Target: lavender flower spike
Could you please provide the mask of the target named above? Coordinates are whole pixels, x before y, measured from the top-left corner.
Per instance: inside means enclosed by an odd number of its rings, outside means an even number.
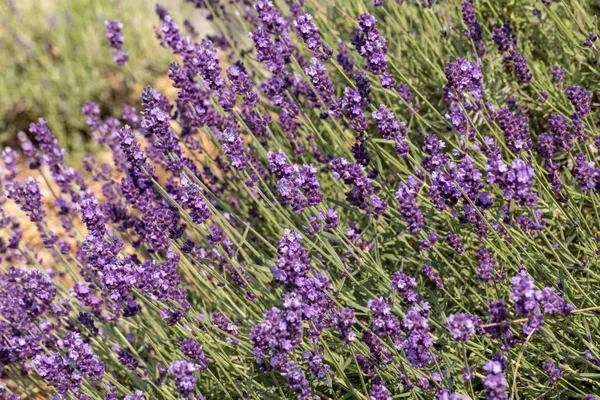
[[[107,20],[104,22],[106,30],[106,36],[110,47],[114,48],[113,57],[114,61],[119,65],[123,65],[128,61],[128,56],[126,52],[123,47],[125,38],[121,31],[123,27],[123,23],[118,20]]]

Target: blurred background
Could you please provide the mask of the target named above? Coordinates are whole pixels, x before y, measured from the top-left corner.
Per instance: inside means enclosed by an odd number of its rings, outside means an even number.
[[[166,73],[169,62],[173,61],[171,52],[162,48],[155,35],[158,18],[155,13],[156,0],[0,0],[0,149],[6,145],[18,148],[17,132],[28,128],[30,123],[43,116],[69,156],[78,158],[86,152],[95,150],[80,107],[89,99],[100,105],[103,116],[120,116],[122,102],[138,106],[139,94],[145,85],[152,85],[165,90],[170,86]],[[183,29],[184,20],[189,20],[200,34],[210,33],[211,27],[200,11],[188,0],[160,0]],[[130,58],[127,64],[121,68],[114,62],[105,35],[104,21],[108,19],[119,19],[124,23],[125,47]]]

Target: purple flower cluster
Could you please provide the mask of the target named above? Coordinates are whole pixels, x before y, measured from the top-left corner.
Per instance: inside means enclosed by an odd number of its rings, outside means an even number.
[[[550,360],[546,360],[542,366],[544,373],[550,377],[550,383],[554,383],[560,380],[563,376],[563,372],[561,368],[551,361]]]
[[[392,276],[392,288],[407,304],[411,305],[416,303],[418,299],[418,296],[414,289],[418,285],[414,278],[407,275],[401,271],[396,271]]]
[[[313,16],[309,14],[305,14],[298,17],[293,23],[295,29],[302,40],[306,43],[308,48],[314,52],[315,56],[324,61],[330,59],[333,53],[333,50],[321,41],[319,30],[312,20]]]
[[[475,316],[469,314],[463,313],[455,313],[448,316],[447,322],[447,326],[451,335],[453,339],[467,342],[466,341],[470,340],[471,336],[475,334],[477,327],[481,325],[481,320]]]
[[[401,182],[398,190],[396,193],[396,197],[399,203],[399,208],[404,222],[408,224],[407,229],[409,232],[414,233],[420,232],[424,225],[424,217],[416,202],[415,197],[418,191],[413,187]]]
[[[287,157],[283,151],[280,150],[275,153],[269,152],[267,156],[269,160],[269,168],[278,180],[277,185],[278,191],[284,203],[291,206],[292,211],[296,213],[302,213],[306,208],[319,205],[324,198],[319,181],[316,176],[318,170],[313,164],[300,166],[296,165],[292,166],[287,163]]]
[[[204,353],[201,345],[197,343],[194,339],[189,338],[183,340],[179,343],[179,347],[183,354],[187,357],[192,361],[198,363],[197,368],[199,370],[203,370],[208,368],[209,362]]]
[[[364,167],[358,163],[349,164],[345,158],[338,158],[331,161],[332,176],[336,179],[341,180],[348,185],[352,185],[351,191],[346,192],[346,198],[349,203],[367,212],[367,214],[378,216],[383,214],[387,209],[387,203],[375,193],[375,188],[368,176],[365,176]]]
[[[32,365],[37,371],[40,376],[47,384],[52,386],[56,389],[58,393],[66,393],[70,390],[76,392],[82,384],[84,377],[91,381],[98,381],[102,379],[104,375],[104,365],[94,353],[90,346],[84,342],[78,333],[73,332],[67,334],[56,343],[60,352],[41,353],[35,356],[32,361]]]
[[[584,153],[578,153],[575,157],[575,164],[573,168],[573,172],[579,184],[580,189],[584,192],[588,192],[595,188],[600,188],[600,167],[596,166],[596,163],[588,160]]]
[[[519,79],[521,83],[529,83],[533,77],[528,66],[527,61],[521,54],[515,50],[510,50],[508,54],[505,56],[505,60],[516,75]]]
[[[286,0],[284,10],[271,0],[235,1],[189,0],[225,31],[202,40],[188,20],[180,30],[165,8],[157,5],[159,41],[176,57],[167,69],[174,96],[146,87],[141,94],[140,111],[123,103],[120,119],[102,116],[114,112],[105,104],[83,103],[82,112],[94,142],[112,151],[112,166],[101,155],[82,157],[83,174],[68,166],[63,149],[42,118],[17,135],[29,170],[51,179],[21,178],[19,153],[5,146],[0,171],[0,262],[7,265],[0,277],[0,364],[10,380],[36,379],[55,390],[54,398],[141,400],[162,391],[187,399],[206,400],[199,392],[207,390],[215,397],[250,397],[251,380],[215,385],[214,379],[230,378],[251,359],[261,374],[251,376],[270,392],[280,382],[284,394],[314,400],[324,394],[333,398],[360,387],[371,400],[391,400],[400,390],[414,397],[463,400],[465,391],[491,399],[507,399],[506,356],[518,353],[527,336],[527,362],[521,364],[518,393],[531,398],[546,392],[542,385],[528,384],[538,367],[557,388],[568,370],[572,388],[592,389],[584,375],[600,364],[592,339],[579,321],[595,309],[592,294],[583,297],[573,288],[594,289],[589,274],[600,251],[590,234],[600,181],[600,136],[589,142],[595,119],[592,90],[570,83],[561,67],[539,64],[546,53],[524,41],[527,37],[547,38],[548,27],[517,35],[509,24],[493,29],[492,38],[501,55],[488,54],[482,32],[489,32],[474,0],[461,0],[461,14],[439,8],[449,23],[437,32],[452,50],[435,52],[442,59],[444,87],[420,74],[432,64],[409,56],[431,40],[431,32],[415,24],[393,50],[402,53],[401,84],[393,77],[385,32],[400,33],[392,25],[382,28],[392,11],[400,20],[409,15],[389,4],[372,14],[352,15],[353,7],[330,9],[340,19],[323,31],[301,0]],[[570,335],[584,340],[563,342],[568,348],[556,363],[543,356],[544,335],[532,335],[546,324],[556,327],[568,322]],[[118,65],[127,62],[121,22],[105,21],[106,35]],[[11,210],[6,201],[15,203],[39,231],[41,241],[29,240]],[[526,264],[528,259],[555,265],[569,263],[569,288],[558,271]],[[503,351],[484,363],[470,365],[480,344]],[[237,40],[236,26],[251,26],[249,49]],[[490,66],[502,57],[514,78],[496,75]],[[466,364],[447,362],[454,343],[465,352]],[[535,85],[512,92],[509,79],[529,83],[537,73]],[[516,264],[523,268],[508,283],[505,270]],[[433,7],[435,0],[413,1],[408,7]],[[487,324],[474,313],[489,304]],[[525,321],[522,335],[510,328],[515,320]],[[543,10],[528,17],[537,25],[544,22]],[[595,34],[589,33],[583,47],[595,47]],[[466,29],[456,47],[456,25]],[[558,283],[538,289],[535,281]],[[46,190],[54,195],[54,217]],[[325,40],[337,44],[336,58]],[[354,56],[364,60],[362,68],[355,68]],[[0,398],[15,399],[0,387]],[[589,58],[591,49],[573,48]],[[382,7],[384,0],[374,0],[371,6]],[[524,58],[535,54],[535,66]],[[569,302],[582,301],[580,311]],[[349,35],[357,55],[348,48]],[[509,15],[501,4],[498,15]]]
[[[377,121],[377,125],[378,131],[382,136],[385,139],[394,141],[396,145],[396,153],[401,157],[407,156],[409,149],[409,145],[407,141],[405,141],[407,135],[406,124],[403,122],[399,124],[393,112],[388,110],[385,105],[381,104],[378,110],[373,112],[372,115],[373,119]]]
[[[510,24],[505,24],[499,28],[494,28],[492,37],[499,51],[504,52],[508,51],[516,46],[516,36],[513,32]]]
[[[356,339],[356,334],[354,333],[352,328],[355,322],[355,314],[354,309],[350,308],[335,308],[330,315],[329,327],[335,328],[339,333],[339,338],[342,339],[345,344],[348,344],[352,342]]]
[[[446,238],[450,247],[454,249],[458,254],[460,254],[464,252],[464,248],[460,239],[456,234],[452,232],[448,232]]]
[[[283,368],[282,376],[287,377],[288,384],[291,389],[298,394],[298,399],[310,399],[312,394],[312,390],[308,381],[299,365],[294,361],[288,361]]]
[[[580,117],[585,115],[590,112],[591,106],[592,96],[591,92],[577,85],[572,85],[567,88],[567,97],[573,106],[575,110],[576,115]]]
[[[234,122],[224,129],[222,133],[219,137],[219,141],[223,147],[223,151],[231,160],[233,168],[238,171],[246,169],[248,162],[248,153],[243,146],[243,140],[238,125]]]
[[[483,382],[485,395],[487,400],[503,400],[508,398],[507,389],[508,384],[504,375],[505,363],[501,354],[500,357],[496,357],[485,364],[484,368],[486,375],[482,380]]]
[[[431,281],[435,283],[437,288],[439,289],[443,289],[444,288],[444,284],[439,272],[435,271],[430,265],[426,264],[424,264],[422,271],[425,276]]]
[[[466,105],[472,107],[478,105],[482,99],[484,94],[483,81],[483,76],[479,65],[475,63],[459,57],[458,60],[448,63],[444,70],[446,76],[447,82],[444,88],[444,97],[447,102],[460,102],[464,100]],[[470,94],[475,101],[474,105],[469,98],[465,98],[465,94]]]
[[[500,128],[501,128],[507,143],[509,147],[515,154],[519,154],[520,152],[530,150],[532,146],[527,119],[526,115],[514,115],[508,108],[504,108],[497,113],[497,117]]]
[[[392,400],[392,398],[389,394],[384,381],[379,377],[374,377],[372,383],[370,394],[370,400]]]
[[[21,183],[15,181],[9,182],[6,187],[6,196],[17,204],[23,212],[25,212],[32,222],[39,222],[43,220],[47,213],[42,209],[42,196],[40,191],[38,182],[30,176],[25,182]]]
[[[197,378],[195,375],[195,371],[199,369],[199,366],[190,362],[182,360],[178,360],[171,364],[168,369],[168,373],[173,377],[176,387],[181,394],[185,396],[190,395],[195,390],[197,382]]]
[[[305,73],[309,78],[318,95],[325,105],[329,106],[333,103],[335,87],[327,75],[327,71],[325,66],[315,58],[310,59],[310,65],[305,68]]]
[[[366,13],[360,15],[357,20],[358,22],[358,27],[352,40],[352,44],[355,45],[360,55],[366,60],[365,69],[376,75],[384,75],[388,68],[387,61],[387,41],[384,37],[380,35],[378,30],[375,26],[377,20],[371,15]]]
[[[104,22],[106,30],[106,37],[109,43],[109,46],[114,49],[113,56],[114,61],[119,65],[122,65],[126,63],[129,57],[123,47],[124,43],[124,36],[121,31],[123,27],[123,23],[118,20],[107,20]]]
[[[510,167],[505,164],[497,150],[493,150],[488,153],[488,164],[486,165],[487,175],[487,179],[490,184],[497,184],[503,192],[506,200],[514,200],[523,206],[534,206],[537,202],[538,198],[537,194],[532,189],[535,171],[531,166],[521,159],[514,159]]]
[[[513,287],[510,297],[515,303],[515,310],[518,315],[528,318],[528,322],[523,325],[524,332],[528,334],[534,330],[542,327],[544,323],[543,315],[541,313],[538,300],[536,296],[537,292],[532,278],[525,270],[521,270],[518,274],[511,278],[511,283]]]
[[[400,322],[392,315],[391,308],[382,297],[381,298],[369,300],[368,305],[373,318],[373,332],[381,337],[391,337],[396,341],[400,334],[401,328]]]
[[[486,53],[485,45],[483,41],[482,30],[481,25],[478,23],[472,0],[462,2],[462,18],[464,23],[468,29],[463,31],[463,34],[472,40],[474,45],[477,50],[478,55],[482,55]]]
[[[408,310],[406,316],[402,322],[403,329],[406,333],[406,337],[402,343],[402,347],[406,354],[406,358],[414,368],[422,368],[428,366],[433,360],[433,354],[431,349],[435,343],[430,333],[428,318],[429,318],[429,306],[426,302],[421,302],[421,307],[415,306],[411,306]]]
[[[506,279],[506,272],[499,270],[491,252],[484,248],[478,250],[477,258],[478,260],[477,274],[480,281],[484,282],[497,281]]]

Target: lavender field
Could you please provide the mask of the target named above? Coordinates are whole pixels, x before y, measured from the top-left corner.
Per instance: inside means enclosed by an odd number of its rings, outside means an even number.
[[[141,42],[128,39],[126,19],[97,20],[102,46],[77,50],[98,53],[122,72],[123,91],[128,93],[156,70],[156,81],[169,84],[140,87],[139,99],[107,106],[73,97],[80,111],[73,113],[87,131],[54,135],[48,122],[57,116],[39,115],[2,150],[0,164],[0,400],[307,399],[315,400],[470,399],[599,399],[600,395],[600,124],[599,3],[583,0],[185,0],[193,16],[170,11],[176,4],[147,4],[156,55],[138,69]],[[69,158],[70,136],[87,137],[93,153]]]

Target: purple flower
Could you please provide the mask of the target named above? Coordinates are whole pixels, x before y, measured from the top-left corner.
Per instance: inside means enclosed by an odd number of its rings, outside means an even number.
[[[34,322],[36,317],[41,317],[49,310],[56,295],[56,289],[53,287],[51,279],[37,270],[27,271],[11,267],[7,271],[0,276],[0,313],[6,321],[20,329],[31,329],[30,326]]]
[[[299,167],[298,165],[290,166],[287,162],[287,156],[280,150],[276,153],[269,152],[267,156],[269,160],[269,168],[278,180],[277,185],[279,193],[285,204],[290,205],[293,212],[300,213],[306,208],[320,204],[325,195],[321,192],[321,187],[316,175],[318,171],[316,167],[312,164]]]
[[[535,173],[533,168],[524,161],[520,159],[514,159],[510,168],[503,162],[499,153],[493,152],[488,154],[488,164],[486,167],[488,174],[487,178],[489,183],[493,184],[496,183],[503,191],[506,200],[516,200],[521,206],[534,206],[537,202],[537,193],[532,191],[533,179]]]
[[[210,216],[210,212],[202,194],[199,186],[193,183],[188,182],[185,178],[181,181],[183,188],[178,198],[178,202],[189,211],[190,217],[194,223],[201,224],[208,220]]]
[[[308,360],[309,365],[311,372],[311,376],[318,379],[322,381],[327,385],[330,385],[331,381],[334,379],[334,375],[329,365],[323,363],[323,349],[318,347],[316,351],[303,351],[302,357]]]
[[[312,21],[313,16],[309,14],[305,14],[298,17],[293,23],[294,26],[300,38],[306,43],[308,48],[315,53],[315,56],[322,60],[327,60],[333,55],[333,50],[325,44],[321,42],[320,34],[316,25]]]
[[[414,368],[423,368],[430,364],[433,360],[431,348],[433,347],[434,343],[433,339],[429,332],[430,330],[428,321],[429,311],[429,306],[426,302],[421,302],[422,307],[414,306],[409,307],[406,316],[402,322],[403,329],[406,333],[406,338],[402,343],[402,347],[405,351],[408,360]]]
[[[208,368],[209,362],[204,353],[201,345],[197,343],[194,339],[189,338],[183,340],[179,343],[179,347],[183,354],[187,357],[192,361],[198,363],[197,368],[199,370],[203,370]]]
[[[492,253],[485,248],[481,248],[478,251],[477,259],[478,257],[478,277],[482,282],[486,282],[504,280],[506,277],[506,273],[503,271],[497,271],[497,264],[493,257]]]
[[[490,333],[492,337],[496,339],[501,338],[505,334],[509,332],[510,324],[498,324],[507,320],[508,318],[508,314],[506,308],[506,306],[502,300],[495,302],[490,302],[489,307],[489,311],[491,318],[491,322],[499,325],[496,326],[485,328],[486,333]]]
[[[546,360],[543,365],[542,368],[545,374],[549,376],[551,381],[549,382],[554,383],[558,381],[562,378],[563,374],[563,372],[561,368],[551,361],[550,360]]]
[[[34,178],[30,177],[28,179],[21,184],[21,183],[15,181],[6,183],[6,196],[17,204],[23,212],[25,212],[32,222],[41,222],[46,215],[45,211],[42,209],[43,201],[38,182]]]
[[[231,85],[231,89],[235,94],[242,95],[247,94],[252,88],[253,84],[242,62],[241,61],[237,61],[227,68],[226,72],[229,79]]]
[[[127,370],[134,371],[140,366],[140,363],[135,359],[134,355],[127,350],[123,349],[117,352],[118,360]]]
[[[243,140],[240,133],[239,127],[235,121],[229,126],[225,128],[219,137],[219,141],[223,147],[223,152],[230,158],[234,169],[240,171],[245,169],[248,164],[248,158],[246,149],[243,146]]]
[[[532,146],[527,119],[525,115],[513,115],[508,108],[504,108],[497,113],[497,117],[500,128],[501,128],[509,148],[518,155],[520,152],[530,150]]]
[[[382,75],[386,72],[388,67],[386,54],[388,49],[386,45],[387,41],[384,37],[380,35],[375,25],[377,21],[372,15],[365,13],[358,16],[358,27],[352,40],[352,44],[355,45],[360,55],[366,60],[365,69],[376,75]]]
[[[525,334],[529,334],[532,330],[541,328],[544,323],[543,315],[540,312],[539,304],[536,295],[537,291],[534,284],[533,279],[523,268],[518,274],[511,278],[511,282],[513,289],[510,295],[515,304],[515,310],[518,315],[529,319],[528,323],[523,324]]]
[[[29,130],[34,136],[42,153],[42,157],[45,164],[52,167],[63,163],[64,157],[64,149],[60,148],[57,138],[50,131],[45,120],[41,118],[39,118],[37,123],[31,123]]]
[[[352,60],[348,46],[343,42],[338,43],[338,54],[336,58],[338,62],[343,69],[345,73],[349,73],[353,71],[354,65],[354,61]]]
[[[288,384],[291,389],[298,394],[298,399],[310,399],[312,392],[310,385],[303,372],[299,365],[294,361],[288,361],[285,365],[282,372],[282,376],[287,377]]]
[[[349,308],[335,308],[332,312],[330,316],[329,327],[335,328],[339,333],[339,338],[343,340],[344,344],[348,344],[352,342],[356,339],[356,334],[353,332],[352,327],[355,321],[355,313],[353,309]]]
[[[502,27],[493,29],[493,35],[492,37],[498,48],[501,52],[505,52],[512,49],[516,46],[516,35],[512,31],[512,27],[508,24],[504,24]]]
[[[315,58],[311,58],[310,65],[305,68],[305,73],[309,78],[319,96],[325,105],[330,105],[332,102],[335,88],[327,75],[327,71],[324,65]]]
[[[505,56],[505,59],[514,72],[519,78],[521,83],[529,83],[532,79],[532,75],[528,66],[527,61],[520,53],[515,50],[509,50],[509,54]]]
[[[587,37],[582,43],[582,46],[590,48],[594,46],[594,44],[597,40],[598,37],[592,32],[590,32]]]
[[[504,373],[505,366],[501,361],[492,360],[485,363],[484,369],[487,375],[482,379],[483,383],[486,400],[503,400],[508,398],[507,389],[507,382]]]
[[[456,175],[455,179],[461,188],[465,193],[473,202],[477,203],[480,196],[480,192],[483,188],[483,184],[481,180],[482,174],[476,166],[474,161],[470,156],[466,156],[458,165],[456,169]]]
[[[392,282],[391,284],[392,290],[396,291],[401,298],[409,305],[416,303],[418,299],[418,296],[414,289],[417,285],[416,280],[412,277],[405,274],[401,271],[396,271],[392,276]]]
[[[396,197],[399,202],[399,206],[403,221],[408,224],[407,229],[409,232],[414,233],[420,232],[424,225],[424,220],[423,215],[416,202],[415,196],[416,194],[415,190],[407,185],[403,182],[400,182],[399,190],[396,193]]]
[[[57,348],[63,352],[52,352],[48,354],[41,353],[35,356],[32,361],[32,365],[37,371],[44,381],[55,388],[60,393],[66,393],[70,390],[77,391],[82,384],[83,376],[91,381],[98,381],[103,379],[104,373],[104,365],[94,353],[90,346],[82,340],[79,334],[75,332],[70,332],[57,342]]]
[[[439,272],[435,271],[430,265],[426,264],[424,264],[422,271],[425,276],[431,281],[435,283],[437,288],[439,289],[443,289],[444,288],[444,284],[442,279],[439,274]]]
[[[470,340],[470,337],[475,334],[477,327],[481,325],[481,320],[477,317],[469,314],[463,313],[455,313],[448,316],[446,324],[448,328],[453,339],[467,342],[466,341]]]
[[[459,237],[455,234],[452,232],[448,232],[446,238],[451,248],[452,248],[459,254],[463,253],[464,252],[464,248]]]
[[[553,77],[554,81],[558,83],[563,82],[565,79],[565,75],[564,71],[561,67],[557,65],[553,65],[551,70]]]
[[[579,184],[580,189],[584,192],[587,192],[595,188],[595,186],[600,185],[600,168],[596,166],[594,162],[587,160],[586,156],[582,153],[578,153],[575,157],[575,164],[573,168],[573,172]]]
[[[196,389],[197,379],[194,372],[199,369],[200,369],[198,365],[184,360],[178,360],[169,365],[168,373],[171,374],[175,382],[176,387],[181,394],[185,396],[190,395]]]
[[[559,151],[570,151],[573,145],[572,134],[568,130],[568,122],[567,118],[562,115],[558,113],[553,113],[548,121],[549,130],[554,142],[554,147]]]
[[[404,84],[398,84],[396,89],[399,95],[405,102],[409,103],[413,101],[413,95],[411,90],[410,87]]]
[[[324,225],[324,229],[329,230],[333,230],[338,227],[339,223],[339,216],[337,211],[333,209],[329,208],[326,213],[322,211],[319,211],[318,216],[319,220],[323,221]]]
[[[544,314],[559,315],[569,315],[574,308],[574,306],[565,302],[563,298],[561,293],[558,293],[547,287],[536,292],[536,298],[540,303]]]
[[[232,336],[236,338],[240,337],[238,326],[228,321],[228,319],[222,314],[218,312],[214,312],[212,315],[213,324],[219,329],[224,332],[225,332],[230,336],[225,338],[226,342],[236,345],[238,344],[238,341],[229,337]]]
[[[252,39],[257,52],[257,59],[266,65],[269,71],[276,73],[282,71],[284,64],[284,59],[278,50],[275,42],[267,31],[263,29],[258,29],[258,30],[248,35],[250,39]]]
[[[383,214],[387,208],[387,203],[376,195],[374,187],[371,180],[364,173],[364,167],[358,163],[349,164],[347,160],[343,158],[337,158],[330,162],[333,177],[338,180],[343,180],[345,184],[352,185],[351,190],[345,193],[347,202],[364,210],[369,214],[377,216]]]
[[[380,81],[381,84],[384,89],[392,89],[394,86],[396,82],[392,75],[386,74],[385,74],[381,76]]]
[[[475,106],[482,100],[484,91],[483,86],[483,76],[479,66],[475,63],[462,58],[459,59],[446,65],[444,71],[448,82],[444,88],[444,98],[449,102],[459,102],[464,99],[466,93],[470,93],[475,100]],[[467,98],[466,106],[474,106]]]
[[[369,398],[369,400],[392,400],[392,398],[389,394],[384,381],[378,376],[373,378],[373,380]]]
[[[127,104],[123,103],[122,106],[122,115],[123,119],[129,123],[133,128],[138,129],[140,126],[140,121],[141,121],[136,108]]]
[[[567,88],[567,97],[575,109],[577,115],[581,117],[590,112],[591,106],[592,96],[591,92],[577,85],[572,85]]]
[[[408,142],[404,141],[407,135],[406,125],[403,121],[400,125],[395,117],[395,114],[387,109],[385,105],[381,104],[378,110],[372,113],[373,119],[377,121],[377,125],[378,131],[384,139],[396,141],[396,151],[398,155],[402,157],[408,155]]]
[[[286,288],[291,289],[295,287],[295,283],[298,279],[306,276],[310,269],[310,258],[308,254],[301,244],[302,237],[299,233],[293,232],[286,228],[278,246],[278,252],[279,256],[277,266],[273,266],[275,279],[284,284]]]
[[[365,329],[363,332],[361,340],[368,346],[373,363],[386,365],[391,363],[393,361],[393,357],[387,348],[383,345],[381,341],[371,330]]]
[[[145,400],[145,397],[142,391],[138,390],[135,390],[134,394],[129,396],[126,396],[122,399],[125,400]],[[116,400],[117,398],[115,397],[114,399]],[[108,400],[110,399],[106,399],[104,400]],[[199,399],[197,400],[201,400],[203,399]]]
[[[121,31],[123,27],[123,23],[118,20],[106,20],[104,22],[106,30],[106,36],[110,47],[114,49],[113,56],[114,61],[119,65],[122,65],[126,63],[129,57],[123,47],[124,43],[124,36]]]
[[[472,40],[476,48],[479,55],[485,54],[486,52],[485,46],[482,39],[482,30],[480,25],[477,20],[475,11],[473,7],[472,1],[464,1],[462,4],[462,18],[465,25],[467,26],[468,30],[463,31],[464,34]]]
[[[284,367],[288,355],[292,350],[298,346],[302,339],[302,321],[300,316],[290,308],[290,314],[288,315],[275,307],[262,313],[265,321],[255,326],[254,325],[248,338],[253,342],[253,351],[257,361],[263,369],[268,370],[274,367]]]
[[[372,299],[368,301],[368,306],[371,311],[373,319],[373,331],[377,334],[382,337],[390,336],[394,339],[399,335],[401,330],[400,323],[391,313],[391,308],[381,296],[379,299]]]
[[[367,99],[357,90],[347,87],[344,89],[344,95],[340,102],[341,112],[348,118],[351,127],[360,133],[364,132],[368,126],[369,122],[363,111],[363,107]]]

